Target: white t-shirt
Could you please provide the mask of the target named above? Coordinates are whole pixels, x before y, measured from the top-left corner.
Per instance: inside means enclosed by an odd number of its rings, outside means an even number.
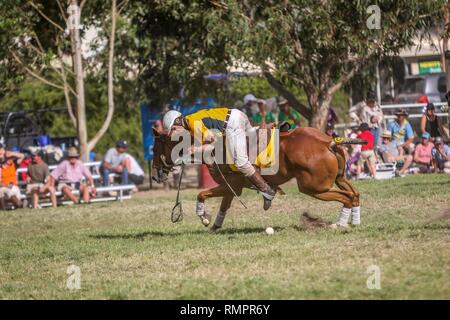
[[[114,167],[122,163],[122,162],[126,157],[127,154],[125,153],[120,154],[116,149],[117,148],[112,148],[108,150],[104,158],[104,161],[109,163]]]
[[[131,155],[127,154],[127,156],[130,160],[131,164],[131,169],[129,173],[132,174],[139,176],[143,176],[144,175],[144,171],[142,169],[139,165],[137,161]]]

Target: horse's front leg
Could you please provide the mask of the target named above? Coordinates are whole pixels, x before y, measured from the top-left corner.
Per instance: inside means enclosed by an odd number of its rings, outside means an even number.
[[[216,216],[215,221],[212,227],[211,228],[211,232],[215,232],[216,231],[222,227],[226,214],[231,205],[234,196],[231,192],[223,197],[219,211]]]
[[[229,193],[226,186],[219,186],[212,189],[210,189],[200,192],[197,197],[196,213],[202,222],[203,226],[207,226],[210,224],[211,220],[211,215],[207,214],[205,211],[205,200],[209,198],[216,197],[223,197]]]

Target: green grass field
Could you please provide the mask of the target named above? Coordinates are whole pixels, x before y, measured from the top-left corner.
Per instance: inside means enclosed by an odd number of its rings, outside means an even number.
[[[132,200],[121,203],[108,203],[39,210],[19,210],[0,213],[0,299],[318,299],[373,299],[450,298],[450,219],[436,219],[443,210],[450,207],[450,175],[427,175],[380,181],[363,181],[355,183],[362,194],[362,226],[347,231],[323,229],[307,231],[299,227],[300,216],[305,210],[330,222],[336,220],[341,204],[321,202],[298,193],[294,184],[285,185],[286,196],[277,196],[270,211],[263,213],[261,197],[249,189],[243,197],[250,209],[246,212],[236,200],[221,231],[211,235],[194,214],[196,190],[182,191],[185,218],[181,223],[172,224],[169,217],[176,193],[159,191],[135,195]],[[71,290],[66,287],[68,265],[78,265],[81,272],[81,290]],[[366,284],[368,277],[367,268],[371,265],[379,266],[381,273],[381,290],[369,290]],[[207,202],[207,212],[215,214],[220,200],[214,199]],[[275,227],[275,234],[270,236],[263,233],[267,226]]]

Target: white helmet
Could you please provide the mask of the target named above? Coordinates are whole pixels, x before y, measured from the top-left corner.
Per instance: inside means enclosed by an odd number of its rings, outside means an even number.
[[[257,102],[258,100],[255,96],[251,94],[246,94],[248,95],[245,95],[243,100],[244,104],[245,105],[246,105],[250,102]]]
[[[179,112],[175,110],[171,110],[166,113],[165,114],[162,121],[163,123],[163,129],[169,131],[170,131],[174,123],[175,119],[183,115]]]

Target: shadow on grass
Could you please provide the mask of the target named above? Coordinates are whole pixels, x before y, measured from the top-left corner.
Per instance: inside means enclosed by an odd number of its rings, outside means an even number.
[[[209,229],[189,231],[183,232],[169,232],[165,233],[160,231],[149,231],[137,233],[111,234],[103,234],[89,235],[90,238],[97,239],[132,239],[141,240],[148,237],[176,237],[186,235],[199,234],[226,235],[249,234],[260,233],[264,233],[264,228],[227,228],[221,229],[215,233],[210,233]],[[284,230],[284,227],[274,227],[274,231],[279,231]]]

